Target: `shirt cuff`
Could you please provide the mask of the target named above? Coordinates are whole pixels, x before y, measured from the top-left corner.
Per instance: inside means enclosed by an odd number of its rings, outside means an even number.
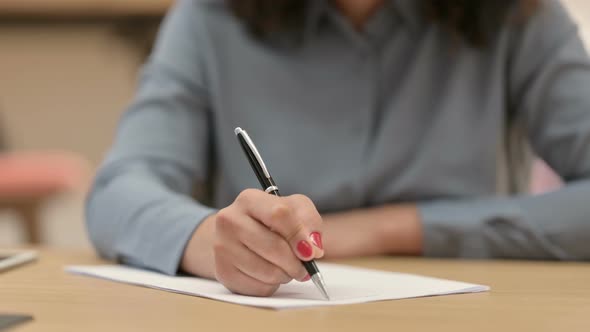
[[[487,223],[503,216],[511,214],[509,206],[492,198],[484,201],[438,201],[422,203],[418,207],[423,229],[423,256],[434,257],[489,258],[492,254],[486,235]]]
[[[216,210],[196,203],[179,207],[177,206],[174,215],[167,215],[165,219],[163,215],[157,216],[151,221],[149,229],[141,229],[139,235],[134,238],[139,241],[130,241],[122,245],[119,251],[121,253],[120,260],[127,264],[149,269],[164,273],[170,275],[178,274],[182,257],[189,241],[200,224],[210,215],[216,212]]]

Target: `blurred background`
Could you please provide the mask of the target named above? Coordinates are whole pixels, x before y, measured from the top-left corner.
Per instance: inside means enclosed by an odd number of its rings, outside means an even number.
[[[90,248],[84,227],[83,210],[84,197],[96,168],[112,141],[118,119],[133,96],[137,73],[148,54],[160,21],[173,0],[0,0],[0,247],[14,246],[32,241],[62,248]],[[590,0],[562,0],[579,24],[584,39],[590,46]],[[556,183],[540,169],[532,190],[540,191]]]

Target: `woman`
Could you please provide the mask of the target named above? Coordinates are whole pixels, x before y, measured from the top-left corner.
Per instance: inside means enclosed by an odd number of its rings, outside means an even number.
[[[580,260],[590,259],[590,206],[585,203],[590,191],[590,62],[571,19],[558,1],[313,0],[189,1],[180,1],[168,16],[142,78],[137,99],[121,121],[116,142],[99,173],[87,207],[88,232],[102,256],[171,274],[179,271],[218,280],[235,293],[264,296],[272,294],[281,283],[308,278],[298,259],[329,257],[393,254],[457,257]],[[543,196],[497,196],[508,128],[514,126],[545,161],[570,183],[562,189]],[[284,194],[298,194],[278,199],[257,189],[257,182],[232,131],[239,125],[250,132]],[[193,186],[211,181],[215,197],[210,205],[189,198]]]

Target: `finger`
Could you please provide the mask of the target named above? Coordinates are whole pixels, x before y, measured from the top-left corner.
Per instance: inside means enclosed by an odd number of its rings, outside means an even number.
[[[219,256],[216,252],[216,262],[220,262],[221,264],[216,264],[216,278],[221,283],[229,290],[234,293],[251,296],[268,297],[275,293],[279,286],[280,285],[269,285],[253,278],[240,271],[237,267],[227,263],[221,263],[223,261],[228,262],[227,258]]]
[[[261,191],[250,191],[238,198],[243,201],[242,206],[246,209],[246,213],[255,219],[259,221],[285,239],[299,259],[308,261],[315,257],[314,247],[309,240],[310,233],[303,222],[299,220],[293,208],[285,198],[274,197]]]
[[[241,243],[232,243],[226,247],[227,254],[232,260],[235,267],[245,274],[253,278],[266,284],[275,285],[285,284],[289,282],[293,279],[282,269],[278,266],[271,263],[257,254]]]
[[[306,279],[307,272],[299,259],[293,252],[287,241],[277,234],[269,230],[266,226],[247,216],[244,217],[243,226],[238,236],[240,241],[247,247],[259,256],[274,265],[279,267],[284,271],[292,278],[300,281]],[[244,220],[247,218],[251,220]]]
[[[268,229],[267,227],[246,214],[237,209],[231,209],[227,208],[222,210],[217,214],[216,225],[216,232],[217,242],[215,246],[216,250],[226,250],[226,246],[234,242],[241,243],[255,253],[273,264],[284,270],[290,277],[301,281],[307,276],[307,272],[286,241],[282,237]]]
[[[324,256],[324,253],[322,237],[322,229],[323,221],[321,216],[310,199],[303,195],[296,195],[298,194],[286,197],[291,203],[295,210],[299,220],[301,220],[307,225],[307,229],[311,232],[309,238],[310,241],[317,250],[314,250],[315,258],[320,258]]]

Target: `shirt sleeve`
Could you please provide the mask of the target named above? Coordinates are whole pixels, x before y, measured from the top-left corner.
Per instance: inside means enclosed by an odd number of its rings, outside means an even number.
[[[86,204],[86,221],[90,238],[100,254],[106,258],[171,274],[176,273],[187,242],[198,225],[215,210],[191,199],[190,195],[194,184],[206,181],[208,174],[208,164],[211,134],[208,124],[211,117],[202,59],[204,40],[197,8],[194,1],[181,0],[171,11],[163,23],[154,51],[144,69],[135,100],[121,119],[114,144],[98,173]]]
[[[542,1],[542,6],[534,17],[514,31],[516,41],[509,65],[509,91],[511,108],[515,110],[516,118],[524,127],[534,151],[566,180],[567,184],[564,188],[544,195],[488,198],[426,202],[419,206],[424,231],[425,255],[450,257],[590,260],[590,205],[587,200],[590,195],[590,63],[588,55],[578,34],[577,28],[559,1]]]

